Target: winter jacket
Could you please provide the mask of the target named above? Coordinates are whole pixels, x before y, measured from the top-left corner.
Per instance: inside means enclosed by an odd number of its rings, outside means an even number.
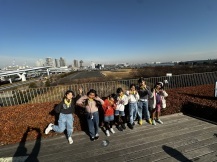
[[[156,107],[156,92],[154,89],[153,92],[149,99],[149,106],[151,109],[155,109]],[[162,108],[166,108],[166,102],[165,97],[169,96],[168,95],[166,92],[166,91],[163,90],[159,92],[159,93],[161,100],[161,104]]]
[[[86,112],[91,113],[97,112],[98,110],[98,101],[102,106],[104,103],[104,102],[101,98],[97,97],[93,99],[89,99],[87,95],[85,95],[83,96],[77,100],[76,104],[79,105],[84,105]]]
[[[124,111],[125,107],[126,104],[127,106],[128,102],[128,97],[125,95],[121,96],[118,96],[117,99],[116,106],[117,104],[116,110],[123,111]]]
[[[113,106],[107,98],[104,102],[104,105],[103,103],[102,107],[104,111],[104,116],[109,116],[114,115],[114,111],[116,108],[116,104],[113,104]]]
[[[138,92],[133,93],[132,91],[126,91],[126,94],[128,98],[128,102],[130,103],[134,103],[138,101],[140,97],[139,96]]]

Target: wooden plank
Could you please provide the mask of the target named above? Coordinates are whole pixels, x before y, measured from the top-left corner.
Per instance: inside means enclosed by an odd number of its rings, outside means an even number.
[[[157,137],[162,135],[156,135],[158,136],[149,137],[144,137],[142,140],[140,139],[135,140],[131,142],[131,145],[127,144],[124,141],[121,145],[119,140],[119,144],[106,147],[107,148],[101,148],[101,149],[95,145],[94,144],[94,148],[92,151],[90,148],[89,152],[87,149],[86,152],[83,152],[77,153],[74,155],[73,156],[78,159],[82,158],[86,158],[88,159],[90,157],[99,155],[107,153],[108,151],[112,151],[117,150],[115,151],[121,150],[125,148],[127,148],[131,146],[133,144],[134,146],[136,142],[137,145],[142,144],[140,143],[144,141],[144,139],[149,139],[151,140],[146,140],[146,142],[151,143],[148,141],[151,141],[155,139],[157,139],[159,138]],[[165,134],[167,134],[167,138],[169,138],[173,135],[174,136],[177,131],[173,132],[168,133]],[[202,127],[205,127],[203,126],[196,126],[199,128],[196,128],[200,131]],[[62,156],[64,154],[68,154],[68,152],[61,151]],[[181,132],[184,133],[184,131],[182,130],[180,131],[179,130],[179,134]],[[47,156],[51,156],[53,155],[49,155]],[[189,131],[188,129],[187,131]],[[85,153],[85,157],[84,155]],[[58,155],[57,157],[59,157]],[[54,158],[55,160],[55,157]]]
[[[211,152],[211,153],[196,157],[195,156],[192,160],[191,158],[191,161],[202,162],[206,161],[209,162],[217,161],[217,151],[213,151],[215,152]]]
[[[168,145],[172,143],[177,145],[190,144],[198,142],[200,140],[212,138],[212,130],[209,131],[211,132],[207,132],[204,134],[198,134],[197,132],[193,132],[189,134],[178,135],[176,136],[165,139],[154,141],[150,141],[150,143],[147,143],[139,145],[133,145],[132,147],[124,148],[121,150],[115,150],[104,155],[99,155],[98,157],[99,161],[103,161],[106,160],[106,157],[113,158],[120,156],[127,156],[127,154],[130,154],[134,152],[138,152],[144,150],[153,146],[157,147],[161,147],[164,143],[165,146],[166,144]]]
[[[144,152],[141,153],[133,156],[130,156],[127,161],[134,161],[134,160],[139,162],[146,161],[161,161],[169,157],[174,157],[175,159],[179,160],[178,158],[183,158],[190,159],[199,156],[204,155],[215,151],[206,146],[206,144],[215,146],[216,148],[217,144],[217,141],[213,140],[209,141],[206,140],[202,142],[195,143],[192,145],[188,145],[179,147],[167,146],[167,148],[164,147],[160,148],[156,148],[154,151],[149,149]],[[180,156],[178,157],[176,158],[176,156]]]

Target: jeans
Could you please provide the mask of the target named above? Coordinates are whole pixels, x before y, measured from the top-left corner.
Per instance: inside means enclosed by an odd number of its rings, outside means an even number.
[[[66,114],[60,113],[58,123],[58,125],[56,125],[52,126],[52,128],[55,132],[62,133],[66,128],[67,130],[67,136],[70,137],[72,136],[73,130],[73,123],[74,119],[72,114]]]
[[[91,113],[87,113],[86,116],[88,126],[89,132],[90,137],[96,137],[94,136],[98,133],[99,121],[99,115],[98,110],[97,112]]]
[[[130,124],[134,124],[133,123],[136,118],[138,107],[137,102],[133,103],[129,103],[129,116]]]
[[[114,121],[114,115],[109,115],[111,116],[106,116],[104,117],[104,121],[107,122]]]
[[[148,101],[138,101],[138,115],[140,121],[144,115],[145,120],[146,119],[150,119],[150,113],[148,109]]]
[[[118,115],[122,116],[125,116],[125,112],[123,111],[115,110],[115,116],[120,116]]]

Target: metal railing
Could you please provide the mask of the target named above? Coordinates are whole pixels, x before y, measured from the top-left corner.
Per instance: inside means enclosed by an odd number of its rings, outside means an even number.
[[[9,106],[28,103],[40,103],[57,101],[61,100],[66,90],[72,90],[76,93],[81,86],[85,95],[89,89],[95,89],[100,97],[105,97],[112,93],[115,93],[117,88],[121,87],[125,90],[129,89],[130,84],[137,84],[138,79],[130,79],[128,80],[109,81],[103,82],[97,82],[78,84],[59,86],[40,88],[34,88],[21,90],[1,91],[0,96],[0,106]],[[194,86],[208,84],[214,84],[217,80],[217,72],[208,72],[204,73],[185,74],[181,75],[174,75],[170,77],[166,76],[158,77],[145,78],[146,82],[148,86],[153,87],[156,82],[161,81],[167,80],[169,82],[165,85],[165,89],[170,89],[174,88]]]

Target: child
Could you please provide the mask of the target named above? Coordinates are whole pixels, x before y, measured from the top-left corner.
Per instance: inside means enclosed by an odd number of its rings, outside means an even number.
[[[116,90],[117,96],[117,100],[116,104],[117,106],[115,112],[115,117],[117,125],[117,129],[120,131],[123,131],[123,129],[126,129],[125,122],[126,124],[125,113],[124,114],[125,105],[129,104],[128,103],[128,98],[124,93],[122,88],[117,88],[117,92]]]
[[[157,82],[152,90],[152,95],[150,97],[150,105],[152,113],[151,117],[152,119],[152,124],[155,125],[156,125],[156,121],[157,122],[161,124],[163,124],[163,122],[159,119],[160,115],[160,112],[163,105],[163,108],[167,107],[165,105],[165,97],[169,96],[168,95],[164,89],[163,88],[163,83],[161,82]]]
[[[69,144],[72,144],[73,142],[72,136],[73,130],[73,123],[74,119],[72,114],[74,113],[75,109],[75,100],[73,99],[74,95],[74,92],[70,90],[66,91],[63,99],[57,106],[55,109],[55,110],[59,109],[59,114],[58,125],[55,125],[51,123],[48,126],[45,131],[45,134],[47,134],[52,130],[56,132],[61,133],[66,129],[67,131],[68,140]]]
[[[138,102],[138,112],[139,124],[142,125],[143,123],[142,118],[143,120],[143,115],[146,120],[147,120],[149,124],[152,124],[150,117],[150,113],[148,109],[148,97],[152,94],[150,90],[150,87],[146,85],[146,83],[144,79],[144,78],[141,77],[138,81],[139,87],[137,89],[138,93],[140,97],[139,101]]]
[[[130,90],[126,92],[127,97],[128,95],[129,109],[129,116],[130,120],[128,125],[130,129],[133,129],[134,124],[135,126],[134,120],[136,120],[136,117],[138,108],[137,103],[139,99],[139,95],[135,88],[136,88],[135,84],[131,84],[130,86]]]
[[[98,110],[99,104],[103,105],[104,103],[104,101],[100,98],[97,95],[96,91],[94,89],[90,89],[88,93],[77,100],[76,104],[81,107],[84,107],[86,111],[86,116],[89,132],[91,142],[92,141],[97,140],[99,137],[98,131],[99,121],[99,115]]]
[[[116,94],[111,94],[104,102],[104,104],[102,105],[104,112],[104,122],[106,123],[104,123],[106,131],[106,135],[109,136],[110,136],[109,130],[114,134],[115,132],[113,128],[112,127],[114,119],[114,112],[116,108],[116,106],[115,102],[117,97],[116,98]]]

